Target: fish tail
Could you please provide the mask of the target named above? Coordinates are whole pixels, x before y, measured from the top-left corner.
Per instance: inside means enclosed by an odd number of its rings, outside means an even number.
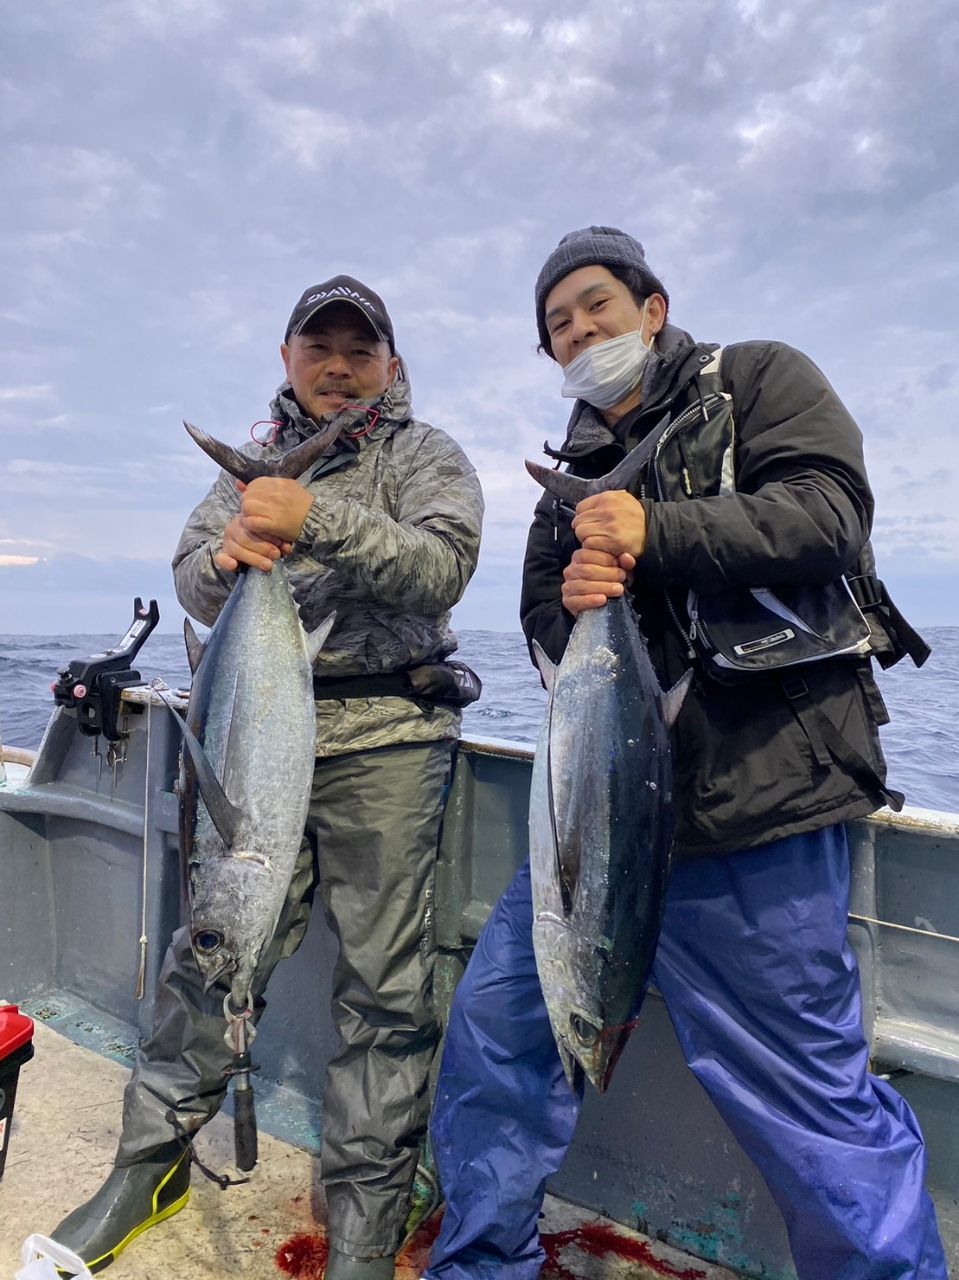
[[[537,463],[526,460],[525,465],[528,472],[544,489],[573,508],[589,494],[589,481],[566,472],[559,472]]]
[[[267,459],[251,457],[236,449],[213,438],[189,422],[184,421],[184,426],[196,444],[225,470],[246,484],[261,476],[266,476],[295,479],[304,473],[327,449],[337,437],[342,427],[341,423],[334,422],[324,431],[320,431],[278,457]]]
[[[653,454],[661,436],[670,421],[667,413],[638,445],[611,471],[602,476],[589,479],[558,471],[527,460],[525,466],[530,475],[549,492],[571,506],[575,506],[586,497],[608,491],[626,490],[635,482]]]

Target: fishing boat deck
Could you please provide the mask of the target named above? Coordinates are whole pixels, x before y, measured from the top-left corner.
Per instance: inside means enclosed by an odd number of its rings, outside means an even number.
[[[19,1264],[20,1244],[31,1233],[48,1234],[60,1219],[97,1189],[113,1161],[131,1048],[117,1039],[118,1029],[76,1000],[32,1008],[89,1041],[113,1042],[112,1060],[38,1021],[35,1034],[36,1058],[22,1068],[9,1152],[0,1190],[0,1277],[12,1277]],[[248,1183],[222,1191],[194,1169],[190,1203],[178,1214],[138,1238],[108,1271],[117,1280],[154,1280],[158,1276],[181,1276],[189,1280],[224,1280],[231,1275],[276,1280],[280,1277],[320,1278],[326,1253],[325,1208],[317,1158],[310,1152],[260,1128],[260,1161]],[[732,1273],[693,1259],[587,1211],[549,1197],[543,1229],[549,1261],[543,1274],[549,1280],[664,1280],[732,1280]],[[223,1113],[203,1129],[196,1143],[202,1161],[217,1172],[239,1177],[232,1163],[232,1124]],[[422,1275],[439,1221],[438,1215],[423,1225],[399,1257],[397,1280],[411,1280]]]
[[[0,781],[0,990],[38,1022],[37,1057],[23,1067],[7,1173],[0,1185],[0,1277],[12,1275],[21,1239],[50,1228],[96,1187],[110,1165],[133,1045],[152,1028],[154,990],[162,955],[181,914],[176,780],[179,740],[165,703],[150,689],[124,691],[124,739],[115,753],[95,752],[70,710],[55,710],[32,767],[6,759],[6,782]],[[729,1274],[795,1280],[783,1222],[764,1184],[683,1064],[664,1003],[652,990],[606,1097],[588,1091],[573,1145],[550,1185],[548,1276],[666,1275],[693,1278]],[[865,1027],[876,1070],[892,1080],[919,1116],[927,1141],[928,1175],[950,1266],[959,1272],[959,816],[912,809],[851,824],[852,887],[849,934],[861,971]],[[322,1120],[321,1082],[337,1041],[328,1010],[335,941],[319,912],[298,952],[274,974],[258,1041],[257,1112],[264,1135],[262,1168],[251,1186],[224,1193],[204,1181],[183,1213],[147,1234],[109,1274],[316,1276],[324,1244],[315,1160]],[[466,740],[460,750],[444,826],[436,883],[437,1001],[445,1009],[484,920],[526,853],[531,750],[517,743]],[[199,1147],[212,1167],[229,1172],[231,1137],[228,1116],[204,1131]],[[402,1259],[402,1279],[420,1273],[429,1241],[427,1232]],[[650,1235],[701,1261],[647,1243]],[[141,961],[144,995],[134,995]]]

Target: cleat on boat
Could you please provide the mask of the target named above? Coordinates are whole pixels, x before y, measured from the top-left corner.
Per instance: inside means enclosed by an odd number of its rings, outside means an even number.
[[[128,1244],[144,1231],[176,1213],[187,1203],[190,1190],[190,1151],[178,1141],[164,1145],[150,1158],[123,1168],[114,1168],[102,1186],[90,1199],[67,1216],[52,1233],[55,1240],[73,1251],[83,1259],[91,1273],[96,1274],[110,1265]],[[60,1270],[61,1277],[69,1274]]]

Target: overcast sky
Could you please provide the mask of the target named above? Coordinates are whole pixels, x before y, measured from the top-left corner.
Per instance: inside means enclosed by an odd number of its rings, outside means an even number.
[[[454,619],[461,628],[515,629],[525,531],[537,493],[521,462],[562,437],[567,411],[556,366],[537,352],[531,293],[538,269],[563,232],[594,222],[619,226],[638,236],[672,296],[672,319],[704,341],[780,338],[805,350],[825,371],[862,427],[878,511],[874,538],[882,576],[915,624],[959,623],[959,360],[955,347],[959,280],[956,85],[959,26],[954,0],[822,4],[820,0],[588,0],[490,4],[443,0],[75,0],[0,1],[0,632],[123,632],[134,595],[159,598],[163,630],[182,626],[168,565],[183,522],[215,474],[179,425],[184,417],[232,443],[244,440],[282,377],[278,348],[291,306],[304,288],[345,270],[383,294],[410,369],[416,415],[450,431],[476,463],[489,510],[480,569]]]

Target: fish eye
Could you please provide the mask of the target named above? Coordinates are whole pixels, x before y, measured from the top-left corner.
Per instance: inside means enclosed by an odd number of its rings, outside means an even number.
[[[582,1045],[592,1045],[599,1036],[599,1029],[579,1014],[574,1013],[570,1017],[570,1025],[573,1033]]]
[[[196,934],[193,941],[197,951],[205,955],[215,954],[223,944],[224,938],[222,934],[213,930],[203,930]]]

